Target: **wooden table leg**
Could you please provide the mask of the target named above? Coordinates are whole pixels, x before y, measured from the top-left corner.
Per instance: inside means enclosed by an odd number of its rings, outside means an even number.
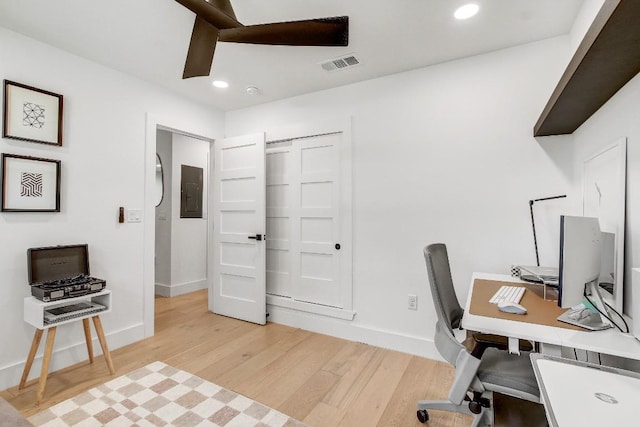
[[[43,331],[42,329],[38,329],[36,328],[30,350],[29,351],[28,356],[23,372],[21,380],[19,386],[20,391],[25,385],[27,380],[38,348],[42,337]]]
[[[91,333],[89,320],[88,318],[84,318],[83,320],[82,318],[86,344],[88,353],[89,363],[93,363],[94,359],[94,355],[93,351]]]
[[[102,348],[103,353],[106,363],[111,375],[115,374],[115,370],[113,364],[107,344],[106,338],[104,334],[101,321],[98,315],[93,317],[94,326],[96,330],[97,335]]]
[[[56,332],[57,327],[55,326],[48,329],[45,350],[44,355],[38,387],[36,399],[36,405],[39,405],[41,401],[43,396],[48,374],[54,343]]]

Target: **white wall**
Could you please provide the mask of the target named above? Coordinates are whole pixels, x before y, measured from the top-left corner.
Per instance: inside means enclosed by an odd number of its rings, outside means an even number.
[[[574,154],[573,160],[574,164],[573,184],[578,192],[582,192],[582,175],[583,161],[621,137],[627,137],[627,171],[626,194],[625,254],[624,297],[624,312],[629,315],[633,313],[632,308],[640,306],[640,283],[632,283],[632,268],[640,266],[640,122],[637,115],[640,110],[640,75],[637,75],[614,95],[610,100],[574,132],[573,150]],[[640,361],[623,360],[603,355],[603,363],[615,365],[640,372]]]
[[[173,133],[172,150],[172,165],[173,175],[171,183],[172,188],[171,227],[171,281],[167,296],[175,296],[207,287],[207,269],[206,265],[207,243],[207,194],[209,142]],[[181,170],[182,165],[203,168],[203,218],[180,218]]]
[[[155,275],[156,294],[162,292],[159,290],[171,285],[171,260],[172,200],[173,196],[172,189],[172,133],[164,130],[158,130],[156,134],[156,151],[160,157],[163,165],[163,172],[164,192],[162,201],[155,209]]]
[[[613,97],[579,128],[574,133],[575,167],[576,173],[575,182],[577,188],[582,189],[582,171],[583,161],[620,137],[627,137],[627,167],[625,253],[624,302],[625,312],[630,314],[632,305],[640,305],[640,297],[633,298],[632,291],[632,278],[631,269],[640,266],[640,122],[637,115],[640,110],[640,74],[630,81]]]
[[[210,138],[219,137],[223,132],[223,116],[221,112],[186,100],[166,90],[0,28],[0,79],[8,79],[64,94],[64,139],[62,148],[7,139],[0,140],[0,152],[58,159],[62,161],[61,213],[0,213],[0,272],[2,295],[0,302],[0,390],[18,384],[35,329],[23,321],[23,298],[31,295],[27,284],[26,251],[28,247],[87,242],[90,247],[92,274],[107,279],[107,287],[113,291],[113,312],[104,316],[103,322],[111,350],[140,339],[149,329],[144,320],[153,317],[153,273],[147,279],[144,272],[153,270],[153,237],[149,237],[150,249],[145,246],[145,235],[154,234],[152,197],[145,196],[146,185],[152,190],[155,161],[155,127],[149,151],[145,145],[148,114]],[[81,325],[62,326],[57,334],[52,370],[87,359]],[[118,206],[144,209],[145,222],[118,224]],[[40,355],[32,369],[32,377],[40,373]]]
[[[570,32],[571,47],[572,51],[575,51],[583,39],[586,33],[592,24],[595,18],[604,4],[606,0],[585,0],[578,15],[575,19]]]
[[[469,58],[233,112],[226,113],[226,135],[231,136],[333,117],[351,116],[354,166],[354,308],[358,315],[352,323],[270,307],[271,320],[432,357],[438,357],[432,342],[435,317],[427,282],[422,247],[430,243],[443,242],[448,245],[457,293],[464,304],[472,271],[507,273],[511,264],[531,264],[535,262],[528,204],[529,199],[570,192],[573,165],[571,137],[554,138],[539,144],[532,136],[532,129],[572,52],[568,36]],[[557,225],[545,215],[552,205],[570,209],[576,202],[572,193],[567,201],[549,204],[538,212],[541,224],[555,224],[539,229],[540,251],[543,263],[557,264]],[[407,294],[418,294],[418,311],[407,310]]]

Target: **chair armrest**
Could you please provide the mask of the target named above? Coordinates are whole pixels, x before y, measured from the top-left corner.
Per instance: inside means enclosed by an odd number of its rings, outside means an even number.
[[[450,390],[449,393],[448,399],[456,405],[460,405],[467,395],[467,392],[472,382],[477,379],[476,374],[481,362],[480,358],[468,353],[465,349],[461,349],[456,360],[455,367],[455,378]]]

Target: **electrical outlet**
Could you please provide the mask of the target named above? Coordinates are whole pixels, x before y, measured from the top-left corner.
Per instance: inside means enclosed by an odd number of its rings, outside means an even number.
[[[417,310],[417,295],[409,294],[408,295],[408,308],[412,310]]]

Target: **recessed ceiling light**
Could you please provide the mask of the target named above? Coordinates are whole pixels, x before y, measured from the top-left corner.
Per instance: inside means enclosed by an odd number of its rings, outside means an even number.
[[[259,93],[259,89],[255,86],[247,86],[246,89],[247,94],[252,95],[256,95]]]
[[[467,4],[460,7],[455,11],[454,16],[457,19],[462,20],[467,19],[477,14],[479,10],[479,6],[476,4]]]
[[[214,87],[221,88],[228,88],[229,85],[228,82],[221,80],[214,80],[212,84],[213,84]]]

